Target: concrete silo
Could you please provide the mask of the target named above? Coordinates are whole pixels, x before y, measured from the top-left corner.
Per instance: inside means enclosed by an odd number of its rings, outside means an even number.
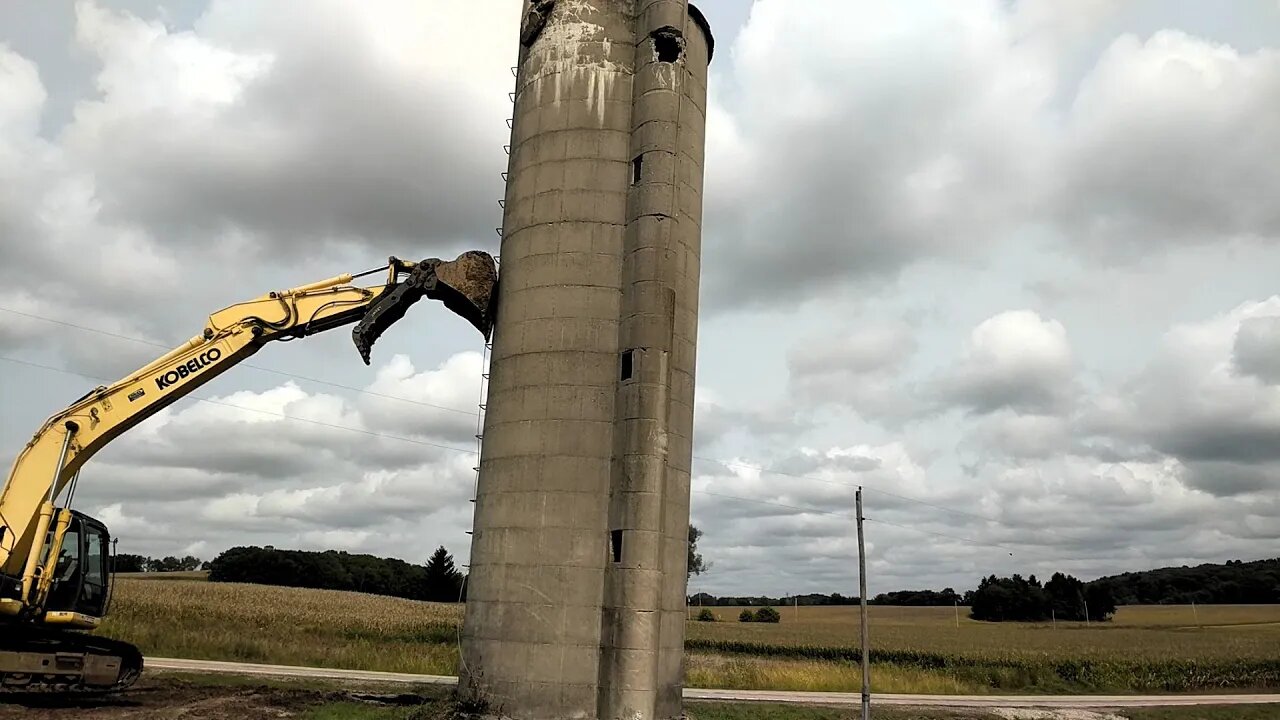
[[[707,74],[714,43],[706,19],[684,0],[526,0],[521,35],[501,248],[501,268],[462,648],[461,694],[494,714],[518,718],[672,718],[680,716],[699,275]]]

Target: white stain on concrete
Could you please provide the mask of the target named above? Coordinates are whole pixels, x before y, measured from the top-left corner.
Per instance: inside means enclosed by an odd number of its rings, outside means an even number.
[[[565,99],[566,85],[572,87],[586,84],[588,108],[594,112],[599,124],[604,125],[608,98],[613,95],[616,83],[621,76],[631,72],[630,68],[609,59],[612,46],[602,26],[587,19],[595,10],[587,0],[561,0],[556,5],[546,26],[531,49],[531,57],[536,57],[539,77],[551,76],[554,90],[553,104],[558,104]],[[601,57],[583,57],[584,45],[599,43],[603,53]],[[537,101],[541,104],[543,83],[537,81],[535,93]],[[526,82],[536,82],[538,78],[528,78]]]

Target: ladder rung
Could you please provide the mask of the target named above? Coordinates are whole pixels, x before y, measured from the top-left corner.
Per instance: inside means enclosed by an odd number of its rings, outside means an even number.
[[[512,66],[510,69],[514,77],[518,75],[518,66]]]
[[[509,97],[509,99],[513,102],[514,102],[516,97],[516,93],[513,91],[508,93]]]
[[[511,151],[511,145],[507,144],[509,145],[504,145],[504,152],[508,155],[510,155]]]
[[[510,119],[506,119],[506,123],[509,129],[513,129],[513,125],[514,119],[512,118],[508,118]]]
[[[501,208],[505,209],[506,205],[506,203],[505,199],[499,199],[497,202]]]
[[[508,181],[509,172],[503,171],[500,175],[504,181]]]

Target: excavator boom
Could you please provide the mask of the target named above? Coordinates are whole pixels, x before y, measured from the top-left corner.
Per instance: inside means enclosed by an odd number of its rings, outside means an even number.
[[[0,690],[19,688],[28,691],[54,689],[115,690],[129,685],[141,670],[141,655],[127,643],[88,636],[73,630],[95,628],[105,614],[110,594],[106,549],[109,537],[102,523],[55,503],[69,484],[73,489],[81,467],[109,442],[247,358],[271,341],[295,339],[354,323],[353,340],[366,365],[375,341],[420,298],[438,299],[489,338],[493,324],[491,305],[498,276],[494,259],[484,252],[467,252],[451,262],[433,258],[414,263],[389,258],[386,283],[372,287],[357,286],[354,279],[381,271],[342,275],[283,291],[275,292],[213,312],[200,334],[112,385],[98,387],[46,421],[18,456],[0,494]]]

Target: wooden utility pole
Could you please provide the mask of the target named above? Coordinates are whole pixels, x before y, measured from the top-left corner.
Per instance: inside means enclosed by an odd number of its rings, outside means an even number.
[[[869,640],[867,610],[866,568],[863,525],[862,488],[858,487],[856,494],[856,512],[859,564],[860,603],[862,687],[861,694],[862,720],[870,720],[870,684],[869,661]]]

